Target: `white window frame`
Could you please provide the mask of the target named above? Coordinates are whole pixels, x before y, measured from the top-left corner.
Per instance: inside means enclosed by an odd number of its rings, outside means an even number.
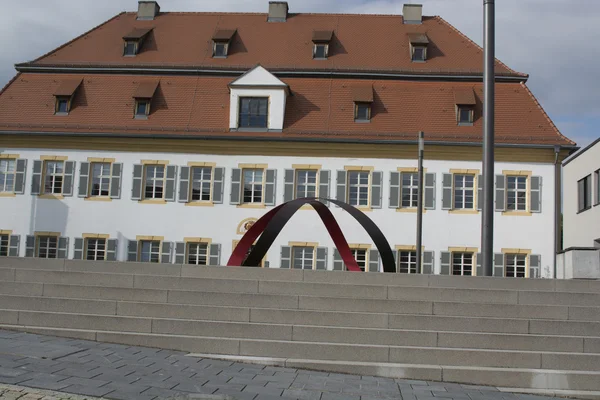
[[[65,161],[61,160],[45,160],[43,164],[44,169],[43,179],[44,177],[43,187],[44,189],[43,194],[53,194],[58,195],[62,194],[64,183]],[[57,178],[60,178],[59,190],[55,193],[56,186],[58,185]],[[63,168],[61,172],[56,172],[59,165]],[[49,172],[49,167],[52,166],[52,171]],[[47,189],[50,187],[50,190]]]
[[[504,273],[505,277],[519,277],[524,278],[528,276],[527,272],[528,268],[528,256],[525,254],[520,254],[508,253],[504,255]],[[509,275],[509,268],[513,268],[512,275]],[[519,276],[518,269],[522,269],[522,276]],[[518,265],[521,260],[522,265]]]
[[[316,265],[316,247],[312,246],[292,246],[291,251],[292,260],[291,261],[291,265],[292,269],[307,269],[314,270]],[[302,252],[300,258],[296,257],[296,250],[301,250]],[[295,264],[298,260],[303,268],[296,268]],[[305,268],[305,264],[306,266],[308,261],[310,264],[310,268]]]
[[[347,173],[347,192],[348,204],[357,207],[363,207],[367,208],[370,207],[371,199],[371,183],[372,175],[370,171],[349,170]],[[356,203],[354,205],[351,197],[351,193],[353,188],[357,188],[357,194]],[[358,174],[358,183],[351,183],[351,176],[354,174]],[[362,174],[367,174],[367,184],[360,183]],[[361,194],[365,194],[364,193],[366,189],[366,204],[361,204]]]
[[[411,60],[413,62],[425,62],[427,59],[427,46],[415,44],[412,45]],[[415,59],[415,55],[417,51],[418,50],[422,50],[422,58],[419,58]]]
[[[227,58],[228,56],[229,41],[214,40],[213,41],[213,52],[212,57],[215,58]],[[217,55],[217,47],[219,46],[223,46],[224,54],[222,55]]]
[[[451,252],[451,275],[469,276],[473,276],[476,266],[475,254],[471,252]],[[455,260],[455,256],[457,256],[460,255],[460,259],[458,265]],[[467,266],[470,266],[470,273],[468,274],[465,273]],[[470,256],[471,260],[470,264],[466,262],[466,258]],[[460,273],[455,273],[458,268]]]
[[[10,247],[10,235],[8,234],[0,234],[0,256],[4,257],[9,255]]]
[[[202,242],[187,242],[186,245],[186,260],[188,264],[193,265],[204,265],[204,266],[209,264],[209,244]],[[199,262],[204,256],[204,263]],[[193,259],[195,262],[190,261]]]
[[[264,204],[265,198],[265,188],[266,170],[263,168],[242,168],[242,204]],[[246,201],[245,191],[246,185],[250,185],[251,189],[250,201]],[[261,185],[260,196],[261,196],[260,201],[256,201],[255,194],[255,187]],[[246,172],[252,172],[252,176],[251,181],[248,182],[246,179]],[[262,175],[261,181],[256,180],[256,175],[259,170]]]
[[[418,208],[418,172],[401,172],[400,177],[400,200],[401,208]],[[408,191],[410,205],[404,205],[404,196]],[[410,181],[409,185],[404,185],[404,178],[406,175],[410,175]]]
[[[417,266],[417,254],[416,250],[397,250],[398,268],[398,272],[406,274],[415,274],[419,273]],[[408,257],[408,261],[403,261],[404,255]],[[403,264],[406,264],[406,271],[403,271]]]
[[[90,162],[90,178],[89,197],[110,197],[112,174],[112,162]],[[99,186],[99,190],[98,194],[94,194],[94,183],[97,177],[100,181]],[[100,165],[101,168],[100,171],[100,175],[96,176],[95,173],[94,167]],[[106,194],[102,194],[102,187],[105,183],[107,188]],[[108,168],[105,167],[108,166]]]
[[[319,171],[315,169],[295,169],[295,175],[294,199],[312,197],[318,197],[319,181]],[[308,182],[309,174],[314,174],[314,183]],[[301,184],[300,182],[300,178],[303,174],[305,178],[305,183]],[[314,195],[308,195],[312,192],[308,188],[313,188],[314,185]],[[305,189],[303,192],[298,189],[302,185]]]
[[[528,205],[529,195],[528,191],[529,183],[529,177],[522,175],[506,175],[506,211],[528,211]],[[515,187],[511,189],[509,186],[509,182],[511,179],[515,179]],[[509,194],[514,193],[514,202],[512,205],[509,201]],[[525,188],[519,188],[518,185],[520,180],[524,180]],[[523,203],[520,207],[519,202],[519,195],[522,195],[524,198]]]
[[[105,238],[85,238],[85,252],[84,259],[90,261],[105,261],[106,259],[108,240]],[[94,255],[90,258],[90,254]]]
[[[213,196],[212,189],[214,177],[214,168],[210,166],[195,166],[190,168],[190,192],[189,196],[190,202],[199,203],[208,203],[212,201]],[[194,199],[194,188],[195,184],[200,184],[200,199]],[[208,188],[209,198],[207,199],[202,199],[203,193],[203,188],[207,184]],[[201,172],[201,179],[195,179],[194,172],[200,170]],[[204,178],[204,174],[205,170],[209,170],[210,179],[206,180]]]
[[[143,200],[162,200],[165,198],[166,180],[166,171],[167,167],[163,164],[145,164],[144,167],[143,194]],[[152,181],[152,197],[148,197],[147,194],[148,181]],[[162,182],[162,197],[156,197],[157,188],[161,186],[156,184],[159,182]],[[163,174],[162,178],[157,177],[157,172],[159,168],[162,168]],[[150,169],[154,169],[153,172],[152,177],[148,176]]]
[[[139,253],[138,258],[140,262],[159,263],[161,262],[161,258],[162,242],[158,240],[139,240]],[[150,248],[148,253],[149,259],[145,260],[143,259],[144,249],[144,244],[148,243],[150,244]],[[154,262],[153,260],[153,256],[157,256]]]
[[[352,255],[356,261],[360,269],[364,272],[368,272],[369,268],[369,264],[368,259],[369,251],[368,249],[360,248],[350,248]]]
[[[474,210],[476,206],[476,174],[460,173],[454,173],[452,179],[453,179],[452,204],[452,209],[457,210]],[[472,192],[472,204],[470,208],[466,206],[467,201],[466,200],[468,191]],[[466,177],[472,177],[472,186],[470,187],[466,185]],[[461,193],[461,198],[458,208],[457,205],[456,198],[458,193]],[[460,186],[457,186],[457,177],[462,177],[461,179]]]
[[[6,159],[0,159],[0,174],[3,178],[0,182],[0,193],[14,193],[14,189],[16,178],[16,168],[17,160],[12,158]],[[7,182],[11,176],[12,183],[12,187],[7,187]],[[12,171],[10,168],[12,164]]]
[[[58,246],[59,236],[36,236],[36,257],[46,259],[58,259]],[[54,251],[54,257],[50,257],[51,251]],[[44,251],[45,256],[42,256],[42,251]]]

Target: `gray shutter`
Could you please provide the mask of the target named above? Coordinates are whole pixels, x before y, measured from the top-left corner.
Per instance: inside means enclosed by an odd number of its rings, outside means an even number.
[[[26,175],[27,161],[26,159],[16,159],[16,172],[15,177],[14,190],[15,194],[24,194],[25,188]]]
[[[294,196],[295,174],[295,170],[291,169],[284,169],[284,189],[283,193],[284,197],[284,202],[288,202],[294,200]]]
[[[19,257],[19,253],[20,235],[11,235],[9,238],[9,247],[8,256],[13,257]]]
[[[132,262],[137,262],[138,258],[138,242],[135,240],[129,240],[128,243],[128,254],[127,261]]]
[[[211,244],[209,247],[209,264],[207,265],[216,266],[220,266],[220,259],[221,245],[219,244]]]
[[[178,265],[185,264],[186,243],[184,242],[179,242],[175,243],[175,264],[180,264]]]
[[[529,255],[530,278],[540,278],[541,276],[541,255]]]
[[[166,173],[165,190],[164,199],[169,202],[173,202],[176,201],[176,190],[177,170],[177,166],[171,165],[166,165]]]
[[[183,165],[180,169],[179,186],[179,202],[186,203],[189,201],[189,197],[190,191],[189,187],[190,185],[190,174],[191,168]]]
[[[132,200],[137,201],[142,200],[143,186],[143,172],[144,166],[140,164],[134,164],[133,169],[132,195]]]
[[[346,192],[347,172],[344,170],[340,170],[337,172],[336,199],[340,201],[347,202],[347,190]]]
[[[80,165],[79,184],[78,193],[78,197],[84,198],[88,196],[89,186],[90,162],[81,162]]]
[[[495,210],[500,212],[505,211],[506,207],[506,177],[503,175],[496,175],[495,201]]]
[[[319,184],[318,197],[325,198],[330,198],[329,195],[330,187],[331,171],[327,170],[321,170],[319,173]],[[326,206],[330,206],[330,202],[325,202]]]
[[[538,176],[531,176],[531,212],[536,213],[540,213],[542,210],[542,177]],[[588,181],[591,185],[591,180],[588,179]],[[588,192],[591,193],[591,190]]]
[[[117,261],[118,241],[117,239],[107,239],[107,244],[106,261]]]
[[[84,254],[84,239],[82,238],[75,238],[74,241],[74,252],[73,259],[76,260],[80,260],[84,259],[83,252]]]
[[[369,262],[368,271],[371,272],[379,272],[379,254],[378,250],[369,250]]]
[[[389,208],[400,208],[400,172],[390,172],[390,187],[389,204]]]
[[[115,199],[120,199],[121,195],[122,174],[123,164],[121,163],[113,163],[112,166],[111,178],[110,189],[110,198]]]
[[[441,269],[440,274],[443,275],[450,275],[451,273],[450,269],[451,265],[451,253],[449,252],[441,252],[441,261],[440,266],[441,264]]]
[[[482,253],[477,253],[476,256],[476,264],[477,262],[476,269],[476,275],[479,276],[483,276],[482,257]]]
[[[374,171],[371,175],[371,208],[378,208],[376,209],[382,208],[382,194],[383,176],[383,172],[378,171]]]
[[[316,269],[319,270],[327,270],[327,248],[325,247],[318,247],[316,250]]]
[[[334,249],[333,262],[333,270],[340,271],[344,271],[345,269],[345,265],[337,248]]]
[[[443,210],[451,210],[453,202],[452,184],[453,176],[452,174],[443,174],[443,180],[442,207]]]
[[[435,209],[436,191],[436,173],[425,173],[424,192],[424,209]]]
[[[477,180],[478,184],[477,201],[477,208],[478,210],[482,210],[483,198],[483,177],[482,175],[478,175]]]
[[[35,243],[36,239],[35,236],[30,235],[26,235],[26,252],[25,256],[28,257],[34,257],[35,255]]]
[[[434,272],[434,252],[432,251],[424,251],[423,254],[423,261],[422,274],[433,274]]]
[[[62,259],[67,259],[68,257],[68,245],[69,241],[68,237],[59,237],[58,240],[58,249],[57,258]]]
[[[32,181],[31,194],[34,195],[39,195],[41,192],[41,182],[43,162],[40,160],[34,160],[33,165]]]
[[[75,161],[65,161],[64,176],[64,180],[62,190],[62,196],[73,196],[73,189],[75,169]]]
[[[500,253],[495,253],[494,256],[494,271],[493,273],[494,277],[504,277],[504,254]]]
[[[278,172],[274,169],[266,169],[265,193],[265,205],[272,206],[276,204],[276,172]]]
[[[213,173],[214,173],[213,177],[212,198],[213,203],[218,204],[222,204],[223,202],[224,180],[225,168],[221,167],[215,167]]]
[[[394,263],[396,270],[396,272],[399,272],[398,252],[399,251],[395,250],[393,251]]]
[[[290,269],[291,267],[291,247],[289,246],[281,246],[281,263],[280,267],[284,269]]]
[[[230,196],[230,204],[236,205],[241,203],[241,190],[242,170],[238,168],[233,168],[232,171],[231,193]]]
[[[170,242],[162,242],[161,257],[161,263],[166,264],[170,264],[171,262],[171,255],[172,243]]]
[[[586,189],[585,184],[585,180],[582,180],[578,181],[578,190],[577,194],[578,202],[578,206],[577,210],[580,211],[584,210],[586,207],[585,202],[586,204],[585,191]]]

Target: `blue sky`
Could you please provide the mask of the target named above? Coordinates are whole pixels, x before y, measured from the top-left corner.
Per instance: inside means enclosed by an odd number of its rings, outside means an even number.
[[[575,141],[583,147],[600,136],[600,76],[598,43],[600,43],[600,0],[497,0],[497,57],[514,69],[530,74],[528,85],[563,134]],[[15,75],[13,64],[30,60],[54,48],[122,11],[136,11],[137,0],[25,0],[15,1],[3,0],[0,22],[0,87]],[[424,15],[440,15],[476,42],[482,44],[483,0],[414,0],[411,2],[424,4]],[[412,0],[288,0],[291,12],[331,12],[401,14],[403,4]],[[158,0],[163,11],[243,11],[266,12],[269,0]]]

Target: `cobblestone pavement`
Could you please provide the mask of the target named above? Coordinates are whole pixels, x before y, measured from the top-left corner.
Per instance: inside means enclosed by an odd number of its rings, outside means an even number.
[[[190,357],[181,352],[53,337],[0,330],[0,400],[49,400],[60,399],[79,400],[97,397],[109,399],[137,400],[164,399],[198,399],[203,398],[249,400],[387,400],[391,399],[414,400],[547,400],[547,397],[506,393],[492,387],[486,387],[327,373],[247,364]],[[42,394],[39,389],[65,393]],[[10,388],[1,384],[20,386]]]

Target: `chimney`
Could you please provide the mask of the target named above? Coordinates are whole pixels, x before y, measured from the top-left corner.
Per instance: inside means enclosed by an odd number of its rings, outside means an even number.
[[[268,22],[286,22],[288,15],[289,7],[287,1],[269,1],[269,7]]]
[[[160,6],[156,1],[152,1],[140,0],[138,4],[138,13],[137,20],[154,20],[159,14],[160,10]]]
[[[404,24],[422,24],[422,10],[423,6],[420,4],[403,4],[403,18]]]

